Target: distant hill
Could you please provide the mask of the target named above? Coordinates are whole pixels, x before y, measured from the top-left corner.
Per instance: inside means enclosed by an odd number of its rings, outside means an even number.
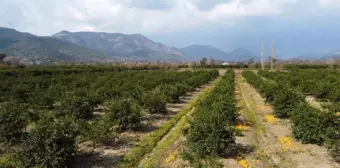
[[[174,47],[170,47],[153,41],[149,39],[142,35],[138,34],[127,35],[119,33],[90,32],[76,32],[62,31],[54,35],[51,37],[75,44],[82,47],[86,47],[93,50],[100,51],[112,56],[119,56],[130,57],[135,59],[144,60],[167,60],[173,61],[177,60],[182,61],[187,60],[180,51],[180,50]]]
[[[183,48],[181,48],[180,51],[187,57],[192,60],[199,60],[204,57],[210,58],[210,57],[217,60],[227,60],[228,54],[221,50],[212,46],[204,45],[193,45]]]
[[[320,58],[323,60],[331,59],[335,59],[340,60],[340,51],[335,51],[330,53],[329,53],[322,57]]]
[[[261,60],[254,53],[249,50],[241,48],[236,49],[229,53],[227,53],[215,47],[206,45],[192,45],[187,47],[181,49],[181,50],[184,55],[192,60],[199,60],[204,57],[210,58],[210,57],[216,60],[227,61],[248,61],[252,58],[254,58],[256,62],[257,61]]]
[[[340,57],[340,51],[332,51],[334,52],[326,53],[316,53],[300,55],[300,56],[292,58],[293,59],[288,59],[291,60],[316,60],[314,61],[321,60],[334,59],[338,59],[339,61]]]
[[[18,41],[23,40],[29,37],[34,37],[34,35],[27,33],[22,33],[17,31],[13,29],[6,28],[0,27],[0,48],[4,48]]]
[[[252,57],[255,61],[259,61],[261,59],[258,56],[251,51],[243,48],[239,48],[237,49],[236,49],[229,53],[228,54],[227,59],[228,57],[227,61],[249,61]]]
[[[121,59],[130,59],[156,61],[197,61],[204,57],[210,58],[223,61],[247,61],[253,57],[257,62],[260,59],[254,53],[249,50],[242,48],[236,49],[229,53],[227,53],[215,47],[206,45],[193,45],[180,49],[155,42],[140,34],[133,34],[129,35],[118,33],[90,32],[76,32],[62,31],[51,36],[47,37],[43,37],[17,31],[13,29],[5,28],[0,28],[0,52],[4,52],[8,55],[31,60],[49,60],[78,61],[91,61]]]
[[[24,33],[17,31],[13,29],[4,28],[0,28],[0,52],[3,52],[10,56],[13,56],[21,58],[25,58],[31,60],[44,60],[81,61],[87,61],[107,58],[105,54],[82,47],[50,37],[41,37],[33,35],[28,33]]]

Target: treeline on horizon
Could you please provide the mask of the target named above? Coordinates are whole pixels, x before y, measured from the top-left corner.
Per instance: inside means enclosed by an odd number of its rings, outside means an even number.
[[[277,64],[274,69],[284,69],[288,70],[303,69],[340,69],[340,65],[338,64]],[[191,65],[193,66],[185,65],[181,65],[178,67],[183,68],[220,68],[229,69],[227,68],[236,69],[245,69],[249,68],[260,69],[262,68],[260,63],[253,64],[251,65],[243,63],[238,63],[240,64],[221,65]],[[266,64],[265,67],[266,69],[270,69],[270,65]]]
[[[80,73],[85,71],[94,72],[116,71],[118,72],[128,70],[148,70],[169,69],[200,68],[211,68],[234,69],[261,69],[262,67],[260,63],[235,63],[227,65],[215,64],[182,64],[160,63],[138,64],[134,63],[120,64],[107,64],[99,63],[97,64],[72,64],[50,65],[26,65],[4,66],[0,66],[0,73],[9,73],[22,72],[36,74],[36,75],[43,74],[51,74],[60,73],[64,74],[75,73]],[[282,70],[283,69],[287,70],[306,69],[340,69],[340,64],[309,64],[305,63],[299,64],[289,64],[279,63],[274,65],[274,69]],[[266,64],[264,69],[270,69],[270,65]]]

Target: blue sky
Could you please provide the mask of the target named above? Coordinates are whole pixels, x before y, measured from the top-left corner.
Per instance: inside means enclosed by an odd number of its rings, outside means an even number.
[[[270,40],[276,40],[277,55],[286,58],[303,54],[320,53],[326,53],[340,49],[340,0],[59,0],[55,1],[49,0],[0,0],[0,26],[9,27],[39,35],[50,35],[62,30],[77,31],[101,31],[105,32],[138,33],[145,35],[153,40],[177,47],[182,47],[193,44],[203,44],[215,46],[225,51],[230,51],[239,47],[250,49],[254,52],[260,52],[261,44],[263,40],[269,53]]]

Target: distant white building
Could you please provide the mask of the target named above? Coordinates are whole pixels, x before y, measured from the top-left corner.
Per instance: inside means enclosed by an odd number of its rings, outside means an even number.
[[[230,63],[228,62],[223,62],[222,65],[230,65]]]

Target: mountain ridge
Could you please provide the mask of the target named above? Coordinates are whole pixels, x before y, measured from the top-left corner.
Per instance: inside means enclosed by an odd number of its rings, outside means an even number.
[[[195,44],[180,49],[184,53],[184,55],[192,59],[193,60],[199,60],[205,57],[209,58],[210,57],[216,60],[225,61],[240,61],[244,62],[245,61],[249,61],[253,57],[256,61],[260,59],[251,51],[247,49],[241,48],[237,48],[230,52],[226,52],[211,45],[205,45]]]
[[[78,32],[74,32],[63,30],[50,36],[39,36],[26,32],[21,32],[11,28],[0,27],[0,52],[3,52],[10,56],[16,56],[20,58],[27,58],[33,60],[41,59],[46,60],[79,61],[94,61],[129,60],[168,61],[197,61],[204,57],[211,58],[217,60],[234,62],[238,61],[243,62],[249,61],[252,57],[256,61],[260,60],[260,53],[256,54],[250,50],[243,48],[237,48],[230,52],[226,52],[211,45],[194,44],[180,49],[175,47],[158,43],[141,34],[128,34],[118,33],[96,32],[88,32],[84,31]],[[340,50],[336,50],[326,53],[314,53],[302,55],[292,58],[301,60],[308,59],[317,60],[336,59],[340,59]]]
[[[258,61],[260,60],[259,56],[256,55],[256,54],[249,50],[244,48],[237,48],[232,51],[228,53],[228,57],[229,61],[238,61],[243,62],[251,60],[249,59],[255,59],[253,60]]]
[[[104,54],[97,52],[92,51],[89,49],[80,47],[71,43],[64,42],[60,40],[46,36],[38,36],[28,33],[20,32],[14,29],[0,27],[0,52],[3,52],[10,56],[13,56],[21,58],[25,58],[31,60],[38,60],[67,61],[90,61],[98,59],[103,59],[107,58]]]
[[[174,47],[157,43],[140,34],[135,34],[127,35],[120,33],[90,32],[78,32],[92,38],[85,39],[76,33],[64,30],[51,36],[37,36],[33,34],[18,31],[10,28],[0,27],[0,52],[3,52],[10,56],[17,57],[21,59],[38,60],[74,61],[105,61],[121,59],[130,59],[156,61],[185,61],[187,60],[180,51],[180,50]],[[109,51],[105,50],[105,46],[101,47],[97,40],[101,38],[105,39],[105,36],[116,36],[115,41],[116,39],[115,45],[107,45],[117,47]],[[60,38],[66,37],[70,36],[70,40],[60,39]],[[90,46],[98,46],[96,47],[92,47]]]
[[[215,47],[210,45],[206,45],[194,44],[180,49],[181,52],[187,57],[191,60],[195,60],[196,61],[201,59],[204,57],[211,57],[214,59],[219,60],[223,60],[223,58],[228,54],[223,51]]]
[[[95,32],[85,32],[87,31],[79,32],[71,32],[63,30],[51,36],[64,41],[70,42],[79,46],[90,48],[90,49],[103,52],[109,55],[130,57],[136,59],[164,60],[179,60],[184,61],[186,59],[179,49],[171,46],[167,46],[153,41],[146,37],[140,34],[127,34],[117,33]]]

